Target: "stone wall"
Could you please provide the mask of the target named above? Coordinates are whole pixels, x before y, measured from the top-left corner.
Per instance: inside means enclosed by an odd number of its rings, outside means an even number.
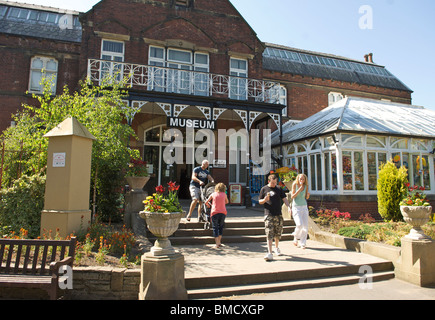
[[[60,291],[59,298],[67,300],[138,300],[140,281],[140,273],[141,269],[131,269],[107,267],[73,267],[73,290]],[[45,291],[40,289],[18,288],[0,288],[0,299],[49,300],[48,294]]]
[[[106,267],[74,267],[73,272],[73,289],[65,291],[65,299],[70,300],[137,300],[138,298],[140,282],[140,269],[130,269]]]

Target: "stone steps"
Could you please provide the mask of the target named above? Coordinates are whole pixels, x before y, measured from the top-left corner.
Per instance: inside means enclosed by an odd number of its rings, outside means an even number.
[[[286,271],[251,274],[237,274],[229,276],[186,278],[186,287],[188,291],[189,299],[205,299],[239,295],[247,295],[255,293],[266,293],[311,288],[315,288],[353,284],[358,284],[361,280],[363,274],[359,274],[360,267],[367,265],[350,265],[346,266],[327,267],[318,269]],[[371,278],[373,282],[388,280],[394,278],[394,265],[390,262],[369,263],[373,271]]]
[[[223,239],[223,243],[235,243],[258,242],[266,242],[266,237],[264,227],[264,222],[260,219],[254,219],[250,220],[242,220],[238,221],[234,220],[226,222]],[[179,228],[170,240],[173,245],[197,245],[212,244],[215,242],[212,231],[211,229],[204,229],[204,223],[192,222],[186,222],[184,221],[180,223]],[[293,233],[295,227],[293,221],[285,221],[284,226],[284,232],[282,238],[283,241],[288,240],[293,240],[291,233]],[[155,238],[152,234],[148,233],[147,235],[149,240],[153,242]]]

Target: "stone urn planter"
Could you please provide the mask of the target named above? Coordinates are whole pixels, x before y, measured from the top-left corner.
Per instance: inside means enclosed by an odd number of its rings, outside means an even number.
[[[149,181],[150,177],[138,176],[127,176],[126,179],[132,191],[142,191],[143,188],[146,184]]]
[[[425,235],[421,227],[426,224],[429,220],[432,213],[432,206],[401,206],[400,208],[402,216],[403,216],[405,221],[411,225],[412,225],[412,229],[410,233],[404,238],[415,240],[420,240],[431,239],[429,236]]]
[[[294,180],[287,182],[283,182],[286,187],[289,191],[291,194],[292,188],[292,186],[294,182]]]
[[[162,213],[148,212],[142,211],[138,214],[145,220],[149,230],[153,235],[157,237],[154,245],[151,249],[151,254],[154,256],[167,256],[174,255],[177,253],[172,246],[170,241],[168,238],[174,234],[177,230],[182,217],[183,217],[187,214],[184,212],[168,213]]]

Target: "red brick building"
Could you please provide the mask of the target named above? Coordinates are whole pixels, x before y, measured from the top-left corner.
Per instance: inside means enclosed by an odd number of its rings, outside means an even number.
[[[255,32],[228,0],[115,0],[102,0],[85,13],[21,4],[0,0],[0,65],[2,72],[0,91],[0,130],[10,125],[10,115],[24,103],[32,103],[29,92],[36,92],[40,89],[37,84],[42,72],[54,74],[57,94],[65,84],[72,89],[76,88],[78,80],[88,77],[96,85],[107,75],[118,77],[129,76],[132,84],[127,103],[137,108],[137,114],[130,121],[140,140],[132,144],[141,151],[150,168],[153,178],[149,186],[174,180],[187,184],[195,161],[181,165],[166,165],[162,159],[163,150],[169,143],[162,140],[163,134],[171,122],[167,119],[200,120],[216,129],[237,129],[270,128],[279,132],[283,123],[289,120],[303,120],[348,95],[410,104],[412,91],[383,67],[373,63],[373,55],[368,55],[365,60],[357,60],[265,43],[258,38]],[[229,163],[228,159],[221,159],[220,165],[212,170],[216,179],[225,183],[249,186],[249,169],[238,156],[236,164]],[[185,128],[177,127],[185,133]]]

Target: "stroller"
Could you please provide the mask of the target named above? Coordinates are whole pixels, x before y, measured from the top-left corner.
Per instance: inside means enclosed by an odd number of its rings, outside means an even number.
[[[205,204],[206,200],[214,193],[216,184],[214,183],[210,183],[205,186],[200,188],[201,192],[201,199],[202,203],[201,208],[201,212],[199,222],[204,222],[204,229],[206,230],[211,229],[211,208],[208,208]]]

